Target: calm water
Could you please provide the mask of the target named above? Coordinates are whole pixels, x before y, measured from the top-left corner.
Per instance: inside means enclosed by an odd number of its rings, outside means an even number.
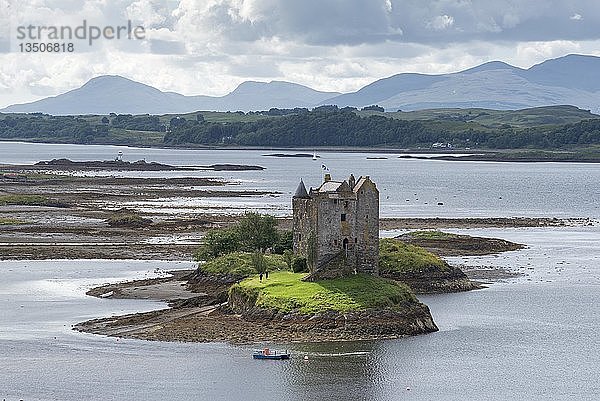
[[[279,215],[290,215],[290,198],[301,177],[308,186],[318,186],[322,178],[321,164],[326,164],[335,179],[345,178],[350,174],[371,176],[377,184],[381,194],[381,216],[499,217],[514,216],[587,217],[600,218],[600,164],[562,163],[520,163],[452,162],[397,159],[397,154],[318,152],[321,157],[317,162],[307,158],[275,158],[262,155],[283,151],[235,150],[188,150],[148,149],[107,146],[63,145],[0,142],[0,163],[12,163],[23,164],[64,157],[74,160],[102,160],[114,158],[119,150],[124,151],[124,159],[132,161],[142,159],[175,165],[208,165],[218,163],[230,163],[260,165],[267,168],[263,171],[223,172],[200,171],[192,172],[122,172],[115,175],[168,177],[205,176],[221,177],[236,183],[231,189],[253,189],[279,191],[281,195],[237,199],[203,198],[195,200],[165,199],[133,205],[145,210],[160,209],[164,212],[187,213],[194,209],[218,206],[223,213],[240,213],[249,208]],[[366,158],[376,156],[389,157],[384,160],[370,160]]]
[[[69,325],[88,318],[162,307],[156,302],[96,299],[82,295],[88,286],[119,279],[151,275],[157,267],[162,269],[190,267],[185,263],[118,261],[0,261],[0,308],[2,315],[0,326],[0,396],[10,400],[120,400],[124,399],[171,400],[205,399],[210,400],[436,400],[597,400],[600,395],[597,373],[600,368],[600,341],[596,332],[600,319],[600,229],[587,227],[584,232],[571,229],[465,231],[470,233],[496,236],[519,241],[530,239],[527,251],[507,253],[497,264],[518,269],[534,260],[534,270],[527,276],[491,285],[488,289],[466,293],[420,297],[429,306],[441,332],[428,335],[389,341],[322,344],[287,344],[297,357],[288,362],[253,361],[249,356],[253,347],[239,347],[220,344],[183,344],[122,340],[72,332]]]
[[[89,318],[165,307],[161,302],[95,299],[84,295],[86,288],[106,282],[155,275],[158,269],[190,268],[188,263],[137,261],[0,261],[0,399],[13,400],[365,400],[599,400],[600,342],[596,332],[600,322],[600,227],[458,230],[469,234],[499,237],[529,245],[525,250],[495,256],[451,259],[456,263],[503,266],[525,275],[495,284],[484,290],[466,293],[420,297],[430,308],[441,332],[393,341],[287,345],[297,357],[286,363],[251,360],[251,348],[216,344],[183,344],[120,340],[73,332],[70,325]],[[366,160],[366,154],[323,153],[320,162],[303,159],[277,159],[262,157],[260,151],[180,151],[125,148],[126,158],[152,160],[181,165],[227,162],[265,165],[263,172],[197,173],[234,179],[246,188],[271,188],[288,194],[279,198],[250,199],[259,207],[288,213],[287,202],[299,176],[316,185],[323,162],[336,174],[354,172],[372,175],[382,192],[382,214],[393,216],[457,216],[466,215],[499,216],[556,216],[597,217],[600,173],[596,165],[574,164],[455,163],[396,160]],[[0,163],[27,163],[59,156],[83,160],[110,158],[121,148],[84,146],[0,143]],[[429,197],[445,202],[443,206],[420,203]]]

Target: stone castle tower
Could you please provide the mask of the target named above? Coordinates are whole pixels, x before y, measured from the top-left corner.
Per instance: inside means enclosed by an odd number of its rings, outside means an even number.
[[[292,199],[293,209],[293,238],[295,254],[306,258],[312,273],[310,278],[315,279],[330,278],[359,273],[378,275],[379,237],[379,190],[367,175],[356,180],[352,174],[348,180],[340,182],[332,181],[330,175],[326,174],[325,179],[319,188],[307,191],[302,179]]]

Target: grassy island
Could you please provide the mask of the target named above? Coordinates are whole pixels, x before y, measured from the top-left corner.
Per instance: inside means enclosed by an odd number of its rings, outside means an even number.
[[[418,246],[405,243],[395,239],[380,239],[380,269],[381,273],[403,273],[420,272],[426,270],[434,270],[445,271],[449,270],[449,265],[440,258],[432,253]],[[445,234],[437,232],[423,232],[429,235],[438,234]]]
[[[276,272],[269,275],[269,278],[261,281],[256,277],[249,278],[233,286],[229,292],[242,296],[259,308],[272,309],[282,312],[296,312],[304,315],[308,315],[328,311],[345,312],[397,307],[410,303],[418,302],[411,290],[406,286],[393,281],[365,275],[356,275],[342,278],[312,282],[302,281],[304,273]]]
[[[471,282],[463,272],[458,267],[450,266],[438,256],[419,246],[404,242],[398,239],[388,239],[380,239],[380,255],[379,266],[381,276],[407,284],[412,290],[419,294],[424,293],[433,293],[466,291],[479,288],[477,284]],[[431,231],[423,231],[414,235],[430,240],[437,241],[444,239],[452,238],[453,234]]]

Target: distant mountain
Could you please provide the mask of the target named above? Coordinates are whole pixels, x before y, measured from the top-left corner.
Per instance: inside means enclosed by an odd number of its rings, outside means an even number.
[[[399,74],[376,81],[353,93],[344,94],[327,100],[321,104],[336,104],[341,107],[346,106],[362,107],[376,103],[390,111],[402,110],[407,111],[434,108],[470,108],[475,107],[501,110],[567,104],[573,105],[596,112],[600,112],[600,57],[577,55],[568,55],[563,57],[546,61],[525,70],[499,61],[490,62],[456,73],[437,75],[409,74]]]
[[[151,114],[184,113],[202,110],[231,111],[267,110],[273,107],[281,108],[310,107],[329,104],[358,107],[377,104],[389,111],[401,110],[406,111],[439,108],[481,108],[506,110],[558,105],[573,105],[596,113],[600,112],[600,57],[580,55],[569,55],[546,61],[525,70],[499,61],[493,61],[456,73],[433,75],[410,73],[402,73],[378,80],[352,93],[343,94],[317,91],[302,85],[282,81],[262,82],[245,81],[233,91],[223,97],[199,96],[186,96],[171,92],[163,92],[155,88],[118,76],[101,76],[92,79],[81,87],[57,96],[44,99],[35,102],[10,106],[0,111],[7,112],[40,112],[57,115],[74,114],[106,114],[111,113]]]
[[[29,103],[12,105],[0,111],[21,113],[38,112],[56,115],[126,113],[133,114],[151,114],[184,113],[201,110],[230,111],[268,110],[273,107],[283,108],[310,107],[326,99],[339,94],[334,92],[322,92],[297,84],[279,81],[265,82],[244,82],[232,92],[222,97],[200,96],[186,96],[172,92],[163,92],[153,87],[118,76],[107,75],[93,78],[81,87],[57,96]]]

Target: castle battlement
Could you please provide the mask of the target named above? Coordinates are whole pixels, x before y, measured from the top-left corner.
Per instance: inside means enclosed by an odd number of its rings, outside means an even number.
[[[347,181],[333,181],[328,173],[324,181],[318,188],[307,191],[302,179],[292,199],[293,211],[294,252],[298,255],[306,258],[312,273],[311,276],[322,278],[335,277],[355,273],[378,275],[379,233],[379,192],[376,186],[367,175],[356,180],[352,174]]]

